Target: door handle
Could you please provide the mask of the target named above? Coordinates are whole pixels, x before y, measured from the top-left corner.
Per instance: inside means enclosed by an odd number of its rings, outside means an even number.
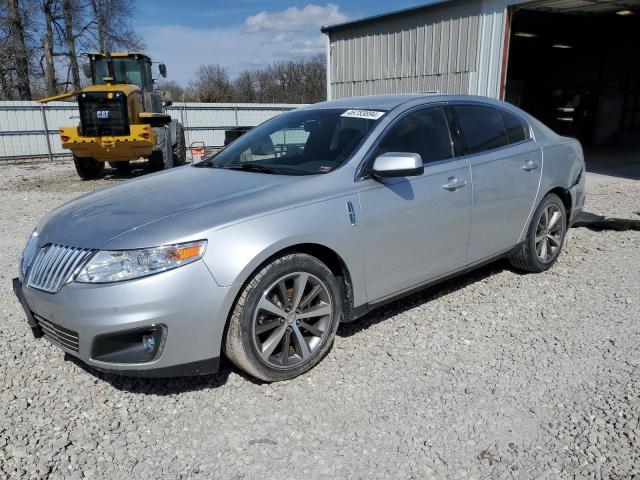
[[[532,160],[527,160],[522,167],[522,169],[528,172],[532,171],[538,168],[540,164],[536,161]]]
[[[454,177],[450,177],[447,182],[449,182],[442,186],[445,190],[452,191],[454,191],[466,186],[466,181],[458,179],[459,178]]]

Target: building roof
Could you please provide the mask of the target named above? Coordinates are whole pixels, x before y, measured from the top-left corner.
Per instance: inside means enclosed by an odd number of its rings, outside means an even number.
[[[432,0],[431,2],[421,5],[393,11],[368,17],[329,26],[325,26],[321,27],[321,33],[328,33],[336,30],[373,23],[379,21],[401,16],[414,14],[423,11],[428,10],[434,6],[453,1],[454,0]]]

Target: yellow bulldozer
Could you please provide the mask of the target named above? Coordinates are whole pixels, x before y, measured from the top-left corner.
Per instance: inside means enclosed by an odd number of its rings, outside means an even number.
[[[186,163],[186,146],[183,126],[166,113],[165,109],[172,102],[163,100],[162,96],[154,90],[151,59],[143,53],[91,53],[87,64],[83,65],[85,76],[91,79],[91,85],[75,91],[40,99],[41,104],[75,96],[78,100],[80,122],[78,126],[60,128],[60,136],[63,148],[71,150],[77,172],[82,179],[96,178],[103,172],[105,161],[122,172],[128,172],[130,161],[142,158],[147,159],[151,171],[158,171]],[[166,78],[166,66],[159,63],[159,74]]]

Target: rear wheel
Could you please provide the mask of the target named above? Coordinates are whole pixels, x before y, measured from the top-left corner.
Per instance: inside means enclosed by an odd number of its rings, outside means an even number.
[[[266,381],[279,381],[293,378],[313,368],[326,354],[332,345],[341,314],[340,292],[337,281],[327,266],[314,257],[304,254],[290,254],[274,261],[253,276],[240,294],[231,317],[225,341],[225,352],[229,359],[240,368],[253,376]]]
[[[78,174],[82,179],[93,179],[98,178],[104,169],[104,162],[98,162],[96,159],[87,157],[78,157],[74,155],[73,158],[75,167]]]
[[[538,273],[548,270],[557,260],[562,248],[567,229],[566,210],[563,202],[557,195],[549,193],[542,201],[536,210],[527,231],[527,235],[525,240],[518,250],[510,259],[512,265],[522,271]]]

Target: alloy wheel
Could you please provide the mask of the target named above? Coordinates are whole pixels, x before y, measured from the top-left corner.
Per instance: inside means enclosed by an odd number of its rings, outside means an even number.
[[[538,258],[544,263],[548,263],[554,260],[558,254],[562,244],[564,233],[564,220],[559,206],[554,204],[549,204],[543,211],[538,221],[535,239],[535,247]]]
[[[333,304],[329,289],[318,277],[306,272],[294,272],[278,279],[263,291],[254,313],[252,327],[252,336],[255,348],[263,361],[272,367],[281,369],[294,367],[306,362],[316,354],[329,332],[333,315]]]

